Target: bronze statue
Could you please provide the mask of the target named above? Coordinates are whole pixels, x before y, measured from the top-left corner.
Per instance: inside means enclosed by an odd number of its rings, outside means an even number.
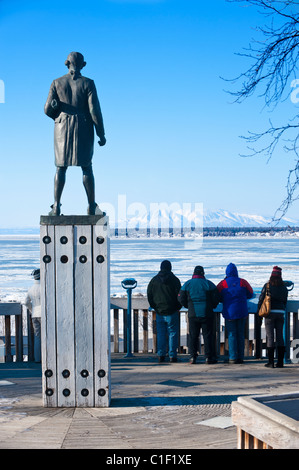
[[[106,141],[101,109],[94,81],[81,75],[80,71],[86,64],[83,55],[77,52],[71,52],[64,64],[70,69],[68,73],[52,82],[44,110],[46,114],[55,121],[54,138],[55,159],[56,171],[54,186],[54,203],[51,207],[52,209],[49,215],[61,215],[61,197],[65,182],[67,166],[81,166],[83,174],[83,184],[87,195],[88,203],[87,213],[91,215],[102,214],[95,200],[95,184],[92,166],[92,160],[94,145],[94,126],[97,135],[100,139],[98,143],[101,146],[105,145]]]

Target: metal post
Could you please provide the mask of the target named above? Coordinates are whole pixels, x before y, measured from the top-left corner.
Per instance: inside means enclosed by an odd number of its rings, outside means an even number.
[[[289,363],[290,359],[290,336],[289,319],[289,315],[286,307],[284,318],[284,325],[283,332],[285,348],[284,361]],[[283,281],[286,286],[288,291],[291,291],[294,287],[294,283],[291,281]]]
[[[132,290],[137,286],[137,282],[135,279],[131,278],[127,278],[122,281],[121,284],[124,289],[126,289],[127,293],[128,304],[127,309],[127,354],[123,357],[134,357],[134,356],[131,351],[131,302]]]

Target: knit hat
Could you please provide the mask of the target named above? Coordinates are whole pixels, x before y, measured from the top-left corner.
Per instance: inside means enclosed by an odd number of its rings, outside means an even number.
[[[172,267],[171,262],[167,260],[163,260],[161,264],[160,269],[164,271],[171,271]]]
[[[271,276],[281,277],[282,269],[280,267],[276,266],[274,266],[272,271]]]
[[[34,280],[40,280],[40,269],[36,269],[32,271],[31,275],[33,276]]]
[[[196,266],[194,269],[194,273],[192,274],[197,275],[204,276],[204,268],[201,266]]]

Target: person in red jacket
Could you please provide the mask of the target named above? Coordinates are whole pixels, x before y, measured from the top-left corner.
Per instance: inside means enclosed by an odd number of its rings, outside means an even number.
[[[218,284],[217,288],[220,294],[223,307],[222,314],[225,319],[225,326],[228,333],[229,353],[229,362],[234,363],[242,363],[244,358],[244,337],[245,323],[248,313],[247,300],[254,297],[253,290],[249,283],[244,279],[239,278],[237,269],[234,263],[230,263],[226,269],[226,277]]]

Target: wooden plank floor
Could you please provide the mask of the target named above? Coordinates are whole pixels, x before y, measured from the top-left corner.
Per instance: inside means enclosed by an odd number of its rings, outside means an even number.
[[[40,366],[32,363],[18,364],[0,364],[0,449],[111,449],[115,450],[130,449],[237,449],[237,429],[230,423],[231,403],[240,395],[283,393],[299,391],[298,364],[288,364],[282,369],[269,369],[264,367],[264,361],[250,359],[241,365],[233,365],[220,362],[214,365],[199,364],[189,365],[187,356],[181,355],[178,363],[159,363],[154,355],[136,355],[132,358],[124,358],[122,354],[112,354],[111,374],[112,395],[111,406],[107,408],[46,408],[42,406],[42,386]]]

